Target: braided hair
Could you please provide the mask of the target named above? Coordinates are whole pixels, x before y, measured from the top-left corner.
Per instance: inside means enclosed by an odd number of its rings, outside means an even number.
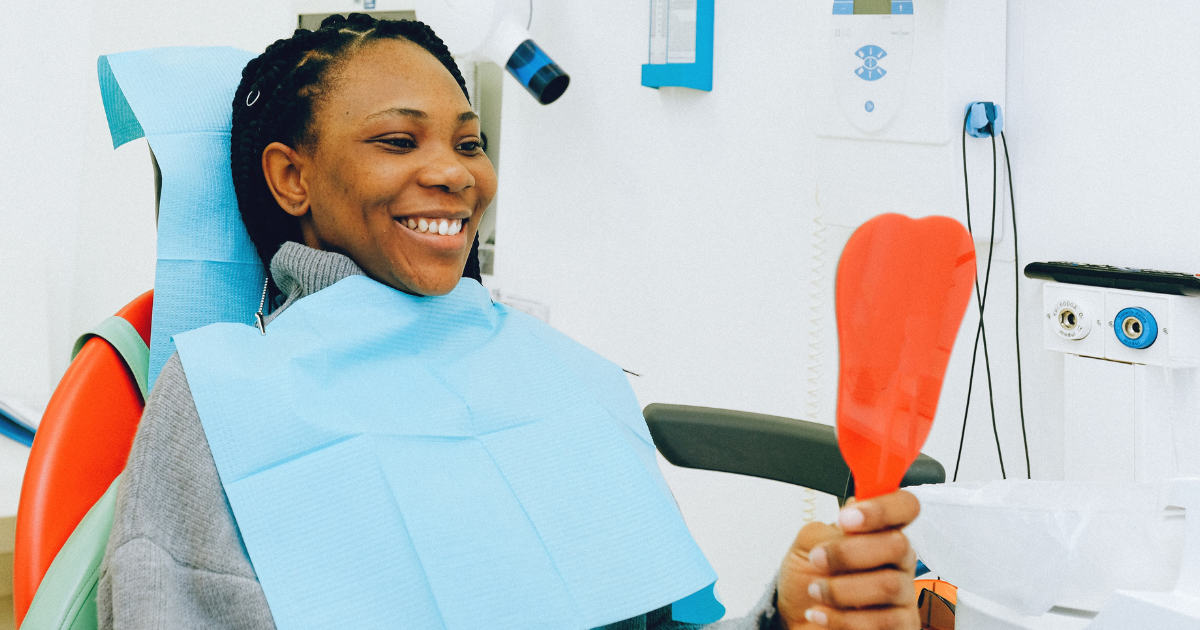
[[[245,66],[240,83],[234,95],[230,151],[233,182],[241,216],[268,274],[271,259],[285,241],[304,242],[298,219],[284,211],[272,194],[265,180],[261,162],[263,151],[271,142],[280,142],[293,147],[317,142],[312,119],[315,104],[328,87],[329,72],[368,42],[387,39],[407,40],[420,46],[440,61],[467,95],[464,79],[443,41],[424,22],[404,20],[379,20],[359,12],[347,16],[333,15],[325,19],[317,30],[297,29],[291,38],[278,40]],[[480,280],[477,235],[462,275]],[[272,294],[279,294],[272,279]]]

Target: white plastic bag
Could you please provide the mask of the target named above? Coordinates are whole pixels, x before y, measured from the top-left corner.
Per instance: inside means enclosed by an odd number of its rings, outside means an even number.
[[[1097,611],[1111,592],[1118,589],[1157,591],[1171,591],[1178,576],[1184,540],[1184,511],[1165,508],[1165,487],[1159,484],[1117,485],[1111,484],[1014,480],[982,483],[942,484],[907,488],[921,500],[921,515],[906,531],[919,557],[935,574],[959,587],[1027,615],[1041,615],[1054,606]]]

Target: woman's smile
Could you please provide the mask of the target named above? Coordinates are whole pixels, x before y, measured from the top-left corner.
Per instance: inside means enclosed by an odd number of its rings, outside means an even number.
[[[469,250],[471,246],[469,238],[473,237],[473,231],[469,230],[464,231],[464,226],[469,226],[470,217],[458,215],[447,216],[431,212],[423,215],[398,216],[393,218],[401,241],[398,245],[404,249],[425,249],[435,256],[444,256]]]
[[[459,234],[462,227],[462,219],[442,220],[421,218],[415,219],[411,217],[405,218],[402,217],[397,219],[400,224],[414,231],[421,233],[427,233],[431,235],[452,236]]]

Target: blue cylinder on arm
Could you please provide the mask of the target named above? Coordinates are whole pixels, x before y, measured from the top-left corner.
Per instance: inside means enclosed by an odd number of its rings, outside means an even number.
[[[570,80],[569,75],[551,59],[531,40],[525,40],[513,53],[507,61],[506,69],[515,78],[542,104],[549,104],[558,99],[566,90]]]

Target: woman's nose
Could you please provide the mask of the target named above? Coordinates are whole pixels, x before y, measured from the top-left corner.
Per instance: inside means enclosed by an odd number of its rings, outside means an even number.
[[[422,170],[418,179],[422,186],[439,188],[451,194],[456,194],[474,185],[475,181],[474,177],[462,162],[454,151],[444,151],[437,154]]]

